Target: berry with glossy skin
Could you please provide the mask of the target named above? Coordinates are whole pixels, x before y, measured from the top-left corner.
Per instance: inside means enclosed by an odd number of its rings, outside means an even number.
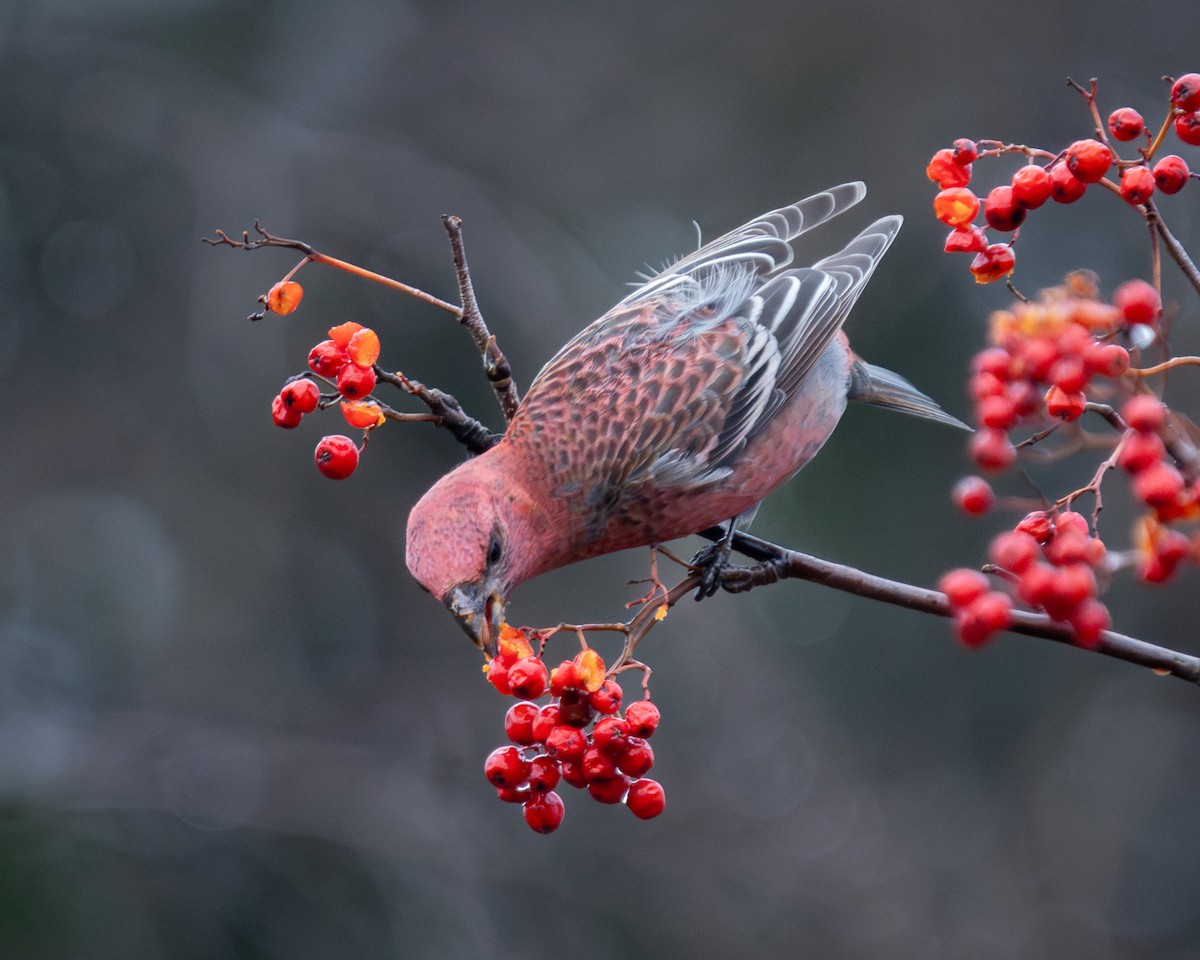
[[[1155,189],[1155,177],[1149,168],[1144,165],[1141,164],[1127,168],[1122,174],[1120,184],[1120,194],[1130,205],[1137,205],[1143,203],[1150,198]]]
[[[537,833],[548,834],[558,829],[564,818],[565,806],[560,796],[554,790],[544,793],[533,794],[524,805],[523,815],[527,824]]]
[[[1195,111],[1200,110],[1200,74],[1194,73],[1188,73],[1178,78],[1173,85],[1171,93],[1171,101],[1174,106],[1186,111]]]
[[[381,347],[379,338],[375,331],[369,328],[363,327],[352,334],[346,345],[347,354],[351,362],[358,366],[369,367],[375,363],[380,355]]]
[[[614,716],[604,718],[597,722],[593,730],[592,739],[593,744],[596,748],[609,755],[615,757],[623,751],[628,738],[631,733],[631,724],[625,720]]]
[[[979,253],[986,249],[987,245],[986,235],[979,227],[971,226],[958,227],[951,231],[944,244],[944,251],[948,253]]]
[[[496,747],[485,760],[484,771],[488,781],[498,788],[515,788],[521,786],[527,779],[530,768],[528,761],[524,759],[516,746]]]
[[[926,173],[928,178],[937,183],[943,189],[954,187],[964,187],[970,182],[971,174],[971,164],[961,164],[956,161],[952,150],[947,148],[937,151],[927,166]]]
[[[1179,115],[1175,120],[1173,125],[1176,136],[1183,142],[1193,146],[1200,145],[1200,113],[1194,112]]]
[[[1066,151],[1066,164],[1071,173],[1083,183],[1095,183],[1103,178],[1113,163],[1113,154],[1109,147],[1096,139],[1086,139],[1074,142]]]
[[[1086,396],[1081,392],[1067,392],[1056,386],[1052,386],[1047,393],[1045,400],[1047,412],[1050,416],[1069,422],[1076,420],[1084,413],[1086,402]]]
[[[315,460],[318,470],[328,478],[340,481],[350,476],[358,466],[359,458],[359,451],[353,440],[342,435],[334,435],[321,438],[315,450]]]
[[[285,385],[280,394],[285,404],[303,414],[313,413],[318,405],[320,397],[319,389],[313,381],[305,377],[291,382]]]
[[[1024,221],[1028,210],[1015,199],[1013,187],[1006,185],[996,187],[988,193],[984,206],[984,215],[987,223],[994,229],[1009,233],[1018,228]]]
[[[284,396],[280,394],[275,396],[272,402],[272,417],[275,424],[283,429],[292,429],[298,426],[303,416],[302,412],[287,402]]]
[[[1133,430],[1146,433],[1153,433],[1162,429],[1166,422],[1165,408],[1161,401],[1153,394],[1146,393],[1135,395],[1125,402],[1120,411],[1122,418]]]
[[[332,328],[328,330],[328,337],[344,349],[347,349],[353,336],[365,328],[359,323],[353,321],[349,321]]]
[[[1015,255],[1012,249],[1008,244],[996,243],[988,246],[974,258],[969,268],[978,283],[989,283],[1003,278],[1011,274],[1015,266]]]
[[[953,227],[962,227],[971,223],[979,212],[980,204],[978,197],[967,187],[957,187],[943,190],[936,195],[933,202],[935,216],[944,223]]]
[[[1049,539],[1054,530],[1053,522],[1050,516],[1044,511],[1035,511],[1028,514],[1017,524],[1015,529],[1030,534],[1040,543],[1044,543]]]
[[[644,778],[634,781],[629,787],[625,802],[630,811],[637,817],[641,819],[650,819],[656,817],[662,813],[665,807],[665,794],[661,784],[652,779]]]
[[[1168,196],[1179,192],[1186,184],[1190,177],[1190,170],[1186,162],[1180,157],[1176,155],[1168,155],[1159,159],[1152,170],[1157,189]]]
[[[1014,200],[1026,209],[1035,209],[1043,205],[1051,196],[1052,181],[1050,173],[1043,167],[1032,163],[1020,169],[1012,176],[1011,184]]]
[[[529,657],[516,661],[508,670],[508,681],[512,695],[524,700],[531,700],[542,696],[546,689],[548,678],[548,673],[544,663],[540,658]]]
[[[1051,186],[1050,195],[1054,201],[1063,204],[1073,203],[1082,197],[1086,191],[1087,184],[1076,177],[1065,163],[1058,163],[1051,168],[1050,173]]]
[[[515,704],[508,709],[505,718],[505,730],[508,737],[513,743],[521,745],[530,745],[536,742],[533,732],[533,724],[538,715],[539,709],[537,705],[526,700]]]
[[[619,711],[623,694],[621,687],[615,680],[606,679],[600,688],[589,695],[589,703],[596,712],[607,715],[615,714]]]
[[[549,686],[551,694],[556,697],[560,697],[571,691],[578,691],[582,689],[573,661],[563,661],[550,673]]]
[[[374,371],[369,367],[361,367],[353,363],[347,363],[341,369],[337,376],[337,386],[340,393],[349,400],[356,400],[367,396],[374,390],[376,383],[376,377]]]
[[[341,401],[339,405],[345,419],[350,426],[361,429],[375,428],[383,424],[386,420],[381,407],[376,403],[368,401]]]
[[[1162,312],[1162,299],[1152,284],[1140,279],[1133,279],[1121,284],[1113,293],[1113,304],[1119,309],[1124,320],[1131,324],[1152,324],[1158,320]]]
[[[547,754],[563,762],[577,762],[582,759],[586,746],[586,736],[579,728],[565,724],[559,724],[550,732],[545,741]]]
[[[630,704],[625,713],[625,720],[631,736],[646,738],[651,737],[657,728],[661,718],[659,708],[649,700],[641,700]]]
[[[266,305],[272,312],[282,315],[290,314],[298,307],[303,295],[303,289],[298,282],[289,280],[277,283],[271,288],[266,297]]]
[[[532,725],[532,733],[535,741],[544,743],[554,729],[561,724],[561,711],[559,705],[554,703],[541,706]]]
[[[308,358],[308,366],[314,372],[322,376],[333,378],[337,376],[339,372],[349,361],[346,351],[332,340],[325,340],[313,347]]]
[[[980,476],[968,476],[959,480],[954,487],[952,496],[958,508],[968,515],[981,515],[987,513],[994,504],[995,498],[991,486]]]
[[[1125,142],[1134,140],[1144,132],[1144,120],[1140,113],[1132,108],[1123,107],[1111,112],[1107,122],[1109,131],[1116,140]]]
[[[620,803],[625,797],[630,780],[623,774],[619,774],[611,779],[589,781],[587,787],[589,794],[600,803],[613,804]]]
[[[630,736],[627,740],[625,748],[616,758],[617,767],[622,772],[632,777],[639,777],[648,771],[653,766],[654,760],[653,748],[644,738]]]
[[[542,755],[530,759],[527,779],[532,794],[543,794],[552,791],[557,785],[561,776],[560,767],[558,761],[548,756]]]
[[[487,666],[486,675],[487,680],[503,695],[511,695],[511,690],[508,680],[508,666],[497,658],[490,661]]]

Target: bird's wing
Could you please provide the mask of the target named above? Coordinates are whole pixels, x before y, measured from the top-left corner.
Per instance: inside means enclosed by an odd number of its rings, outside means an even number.
[[[547,429],[545,442],[530,436],[565,495],[581,489],[591,497],[600,520],[641,486],[696,488],[722,479],[749,439],[766,424],[798,386],[837,333],[858,294],[899,227],[899,217],[879,220],[838,253],[811,267],[783,270],[793,255],[787,241],[845,210],[863,197],[862,184],[846,184],[758,218],[695,251],[650,280],[572,340],[538,374],[509,430],[511,440]]]

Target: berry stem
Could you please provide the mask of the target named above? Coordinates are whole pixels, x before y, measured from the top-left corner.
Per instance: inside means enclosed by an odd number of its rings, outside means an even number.
[[[1175,115],[1175,111],[1171,108],[1168,112],[1157,134],[1154,139],[1146,149],[1142,151],[1148,164],[1161,145],[1168,132],[1172,128]]]
[[[1188,366],[1200,366],[1200,357],[1192,356],[1178,356],[1153,366],[1142,368],[1132,368],[1127,371],[1127,375],[1138,378],[1161,374],[1177,367]]]

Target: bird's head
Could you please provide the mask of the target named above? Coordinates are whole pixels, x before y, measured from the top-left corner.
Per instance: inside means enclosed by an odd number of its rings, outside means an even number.
[[[530,498],[501,471],[490,469],[487,454],[463,464],[437,482],[416,504],[410,514],[407,527],[406,560],[410,572],[423,587],[447,607],[474,643],[493,657],[510,590],[536,572],[529,564],[537,555],[537,530],[544,524],[533,522],[541,516]]]

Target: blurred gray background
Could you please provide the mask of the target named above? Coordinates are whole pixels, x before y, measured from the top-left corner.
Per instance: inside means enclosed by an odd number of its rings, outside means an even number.
[[[465,336],[447,317],[376,286],[313,267],[297,314],[248,325],[256,299],[297,257],[205,248],[199,237],[253,222],[453,299],[455,280],[439,215],[462,215],[480,303],[524,385],[563,340],[622,296],[635,272],[688,249],[747,218],[845,179],[866,179],[868,200],[802,249],[820,255],[880,214],[902,212],[909,222],[848,325],[856,347],[966,414],[965,367],[1004,291],[971,283],[964,259],[945,258],[923,167],[933,150],[964,134],[1060,147],[1090,131],[1085,109],[1063,80],[1100,75],[1105,108],[1132,104],[1157,123],[1167,74],[1200,68],[1193,3],[757,2],[187,2],[0,2],[0,450],[0,957],[30,960],[622,957],[1200,958],[1199,694],[1179,681],[1043,642],[1007,636],[979,654],[960,649],[943,622],[797,583],[679,608],[643,646],[665,721],[654,742],[669,809],[647,824],[567,789],[567,820],[554,837],[534,836],[481,776],[508,704],[479,678],[480,656],[404,571],[402,530],[409,506],[461,453],[449,436],[421,424],[380,430],[354,479],[331,484],[311,467],[316,438],[344,428],[333,412],[286,433],[270,425],[269,400],[328,326],[353,318],[380,331],[385,364],[453,391],[479,416],[500,423]],[[927,585],[949,566],[977,563],[1003,518],[969,522],[953,512],[947,490],[968,467],[960,434],[856,408],[817,462],[761,510],[755,532],[830,558]],[[1080,265],[1098,269],[1106,289],[1149,268],[1144,229],[1111,195],[1032,217],[1021,243],[1018,282],[1030,292]],[[519,589],[510,612],[517,623],[617,619],[648,559],[642,550],[565,570]],[[1110,597],[1121,630],[1195,651],[1194,570],[1154,592],[1119,582]],[[1193,242],[1197,190],[1163,204],[1181,239]],[[1117,479],[1103,531],[1117,545],[1129,540]],[[1048,482],[1056,496],[1091,474],[1077,465]],[[1184,298],[1178,330],[1195,327],[1195,303]]]

